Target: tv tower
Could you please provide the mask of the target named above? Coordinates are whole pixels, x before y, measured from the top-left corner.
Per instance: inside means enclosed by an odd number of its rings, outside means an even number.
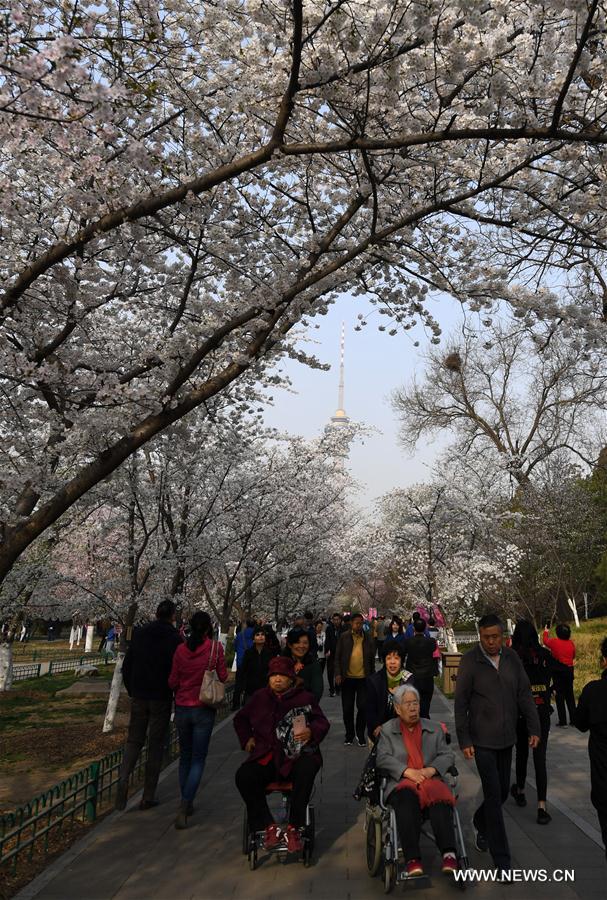
[[[331,418],[331,422],[335,425],[347,425],[350,421],[345,411],[345,328],[343,321],[341,326],[340,349],[340,373],[338,393],[338,406],[336,412]]]

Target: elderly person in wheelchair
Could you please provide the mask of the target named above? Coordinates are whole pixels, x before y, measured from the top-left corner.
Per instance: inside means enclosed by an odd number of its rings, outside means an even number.
[[[250,756],[236,772],[236,785],[247,806],[248,827],[252,833],[265,832],[264,846],[268,850],[273,850],[284,844],[288,852],[295,853],[304,850],[302,831],[306,822],[306,810],[312,791],[315,777],[323,762],[319,746],[329,730],[330,725],[312,694],[298,683],[292,659],[285,657],[275,657],[270,659],[268,685],[254,693],[249,701],[234,717],[234,727],[242,747]],[[269,809],[266,797],[268,787],[273,783],[288,781],[292,786],[289,821],[285,830],[275,823]]]
[[[391,719],[381,727],[377,753],[377,769],[386,779],[382,799],[395,810],[397,828],[406,868],[406,876],[422,876],[424,872],[421,860],[420,837],[423,818],[428,815],[442,859],[442,872],[451,875],[458,869],[454,820],[455,797],[443,779],[454,765],[454,754],[447,744],[445,733],[441,725],[420,717],[420,696],[416,689],[405,684],[394,691],[393,698],[397,718]]]

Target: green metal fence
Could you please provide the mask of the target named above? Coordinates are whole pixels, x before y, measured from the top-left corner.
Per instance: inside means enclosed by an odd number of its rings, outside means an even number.
[[[90,764],[14,811],[0,816],[0,870],[9,868],[13,875],[17,870],[20,859],[32,860],[35,854],[48,853],[51,838],[68,830],[77,822],[91,823],[112,804],[124,751],[120,749]],[[178,756],[178,739],[175,724],[171,723],[164,759],[165,766]],[[216,723],[230,715],[233,685],[226,688],[226,701],[218,711]],[[142,776],[147,756],[147,744],[141,753],[132,776],[132,781],[138,782]]]
[[[47,667],[44,663],[36,663],[14,664],[13,669],[13,682],[36,678],[46,674],[58,674],[74,670],[84,665],[107,665],[115,661],[115,657],[111,654],[91,653],[83,656],[67,658],[54,659],[49,662]]]

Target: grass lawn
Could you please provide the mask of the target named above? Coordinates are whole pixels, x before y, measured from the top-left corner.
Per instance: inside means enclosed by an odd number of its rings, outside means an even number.
[[[121,697],[115,730],[112,734],[103,735],[101,731],[107,700],[107,695],[67,695],[59,693],[77,680],[73,672],[18,682],[10,692],[0,693],[0,812],[9,811],[91,762],[122,746],[125,737],[128,718],[128,698]],[[99,679],[109,680],[113,673],[113,666],[99,668]]]

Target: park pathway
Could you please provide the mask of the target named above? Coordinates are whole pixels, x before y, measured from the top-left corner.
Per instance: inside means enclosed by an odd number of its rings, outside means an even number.
[[[178,833],[173,827],[177,792],[176,763],[166,770],[159,788],[160,807],[144,813],[137,810],[134,797],[125,813],[114,813],[17,896],[19,900],[165,900],[301,900],[310,896],[318,900],[370,900],[383,896],[382,882],[368,878],[365,861],[364,805],[355,802],[351,795],[365,758],[365,751],[354,746],[344,748],[339,699],[323,698],[322,705],[333,726],[323,746],[325,760],[322,781],[318,780],[314,799],[317,827],[315,863],[307,870],[297,861],[282,864],[261,854],[259,870],[251,873],[241,852],[242,807],[232,779],[242,757],[229,719],[219,725],[214,735],[195,814],[187,831]],[[549,806],[554,821],[545,828],[534,823],[535,792],[527,786],[528,806],[518,810],[510,799],[505,806],[514,866],[523,869],[575,869],[575,884],[516,884],[508,886],[477,884],[467,890],[480,900],[549,898],[553,900],[607,900],[607,867],[594,812],[590,805],[586,739],[571,729],[555,729],[551,732]],[[472,867],[483,868],[491,864],[487,854],[478,854],[472,843],[470,820],[480,785],[475,771],[458,753],[457,763],[460,770],[460,808]],[[405,890],[419,900],[458,896],[459,891],[439,874],[437,853],[427,840],[422,847],[432,886]],[[452,724],[452,705],[440,694],[433,701],[432,716]],[[558,788],[559,808],[550,802]],[[397,886],[393,896],[401,896],[404,889]]]

